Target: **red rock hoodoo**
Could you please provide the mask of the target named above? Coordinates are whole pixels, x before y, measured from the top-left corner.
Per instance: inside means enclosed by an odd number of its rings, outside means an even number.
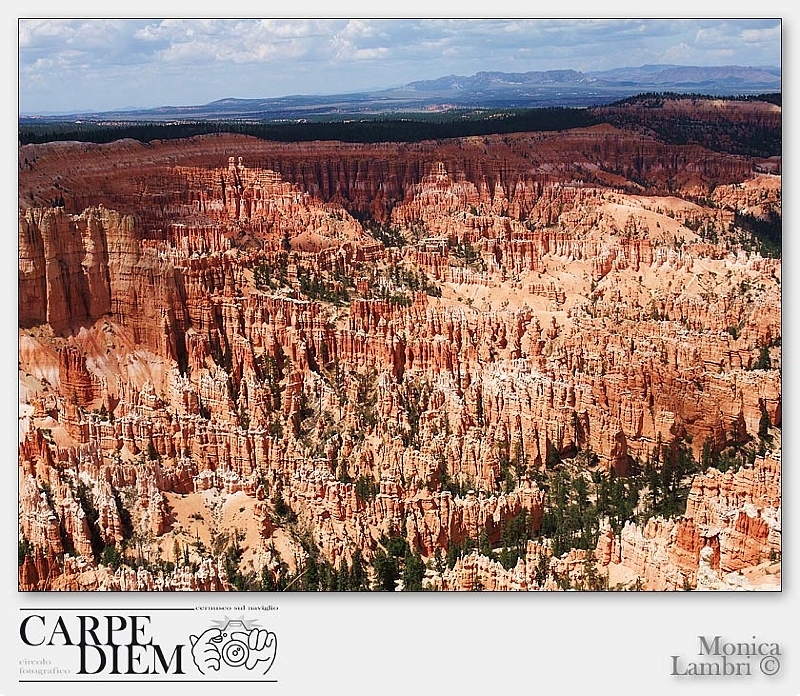
[[[766,254],[740,216],[780,216],[780,175],[754,172],[753,158],[676,145],[608,126],[562,132],[506,135],[413,144],[275,143],[224,135],[152,143],[28,145],[20,148],[19,286],[20,396],[19,587],[24,590],[154,590],[435,588],[444,590],[693,589],[704,546],[724,588],[780,587],[781,261]],[[58,193],[65,206],[48,207]]]

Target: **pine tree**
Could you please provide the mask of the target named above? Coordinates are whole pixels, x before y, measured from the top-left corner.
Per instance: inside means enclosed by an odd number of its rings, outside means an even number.
[[[419,553],[405,555],[402,579],[403,579],[403,589],[406,591],[422,591],[422,583],[424,576],[425,566]]]
[[[763,440],[767,440],[771,423],[770,419],[766,411],[766,409],[762,409],[762,412],[759,424],[758,436]]]
[[[358,548],[353,555],[348,581],[348,589],[351,591],[363,591],[368,589],[367,582],[367,577],[361,552]]]
[[[337,591],[345,591],[348,589],[349,577],[348,565],[346,559],[342,559],[340,565],[339,569],[336,575],[335,583],[335,587],[331,588]]]
[[[374,555],[372,563],[375,572],[376,580],[376,589],[380,591],[394,591],[396,582],[400,578],[399,565],[396,557],[388,554],[380,547]]]

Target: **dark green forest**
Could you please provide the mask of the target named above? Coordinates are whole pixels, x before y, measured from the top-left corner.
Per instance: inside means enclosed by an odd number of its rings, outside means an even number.
[[[282,142],[305,142],[319,140],[332,140],[357,143],[398,142],[413,142],[471,136],[523,132],[554,131],[594,125],[599,122],[588,110],[553,107],[538,109],[482,112],[450,113],[444,118],[440,115],[416,114],[407,118],[386,117],[353,121],[302,122],[290,123],[223,121],[201,121],[174,123],[140,122],[41,122],[21,121],[19,127],[19,140],[21,144],[41,143],[53,141],[73,141],[105,143],[128,138],[145,142],[168,139],[177,139],[215,133],[233,133]]]

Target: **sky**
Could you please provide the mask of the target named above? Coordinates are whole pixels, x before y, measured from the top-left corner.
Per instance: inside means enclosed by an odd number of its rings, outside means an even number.
[[[19,20],[19,112],[24,114],[81,112],[174,105],[197,105],[228,97],[253,98],[308,94],[330,94],[389,87],[453,74],[468,75],[485,70],[512,72],[555,69],[590,71],[648,64],[775,66],[781,65],[781,24],[779,20],[623,19],[537,19],[523,20],[489,19],[458,20],[448,19],[312,19],[234,20],[212,19],[112,19],[50,20]]]

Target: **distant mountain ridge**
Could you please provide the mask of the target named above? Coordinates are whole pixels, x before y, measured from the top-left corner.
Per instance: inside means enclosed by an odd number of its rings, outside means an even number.
[[[443,110],[460,108],[528,108],[552,106],[585,107],[601,105],[643,92],[655,91],[694,92],[719,96],[748,95],[781,91],[781,69],[777,67],[716,66],[708,67],[664,64],[621,68],[603,71],[584,72],[568,69],[512,73],[485,71],[469,76],[451,75],[429,80],[418,80],[396,88],[344,94],[324,95],[292,95],[275,98],[253,99],[223,98],[204,105],[190,106],[165,106],[152,109],[114,111],[43,117],[50,121],[67,119],[160,121],[169,120],[294,120],[332,118],[354,115],[370,116],[395,113]]]
[[[648,84],[654,87],[663,85],[670,88],[712,85],[722,87],[741,85],[749,89],[753,88],[779,91],[781,87],[781,68],[767,67],[750,67],[734,66],[706,67],[671,65],[651,65],[638,68],[624,68],[592,73],[592,75],[609,83],[614,82],[621,85],[630,83],[641,84]]]
[[[404,88],[398,90],[409,89],[420,91],[429,91],[448,90],[457,91],[483,89],[488,87],[501,88],[510,88],[514,86],[533,85],[572,84],[582,84],[598,82],[595,77],[573,70],[551,70],[547,71],[532,71],[521,73],[487,72],[480,72],[470,77],[453,75],[431,80],[417,81],[410,83]]]

